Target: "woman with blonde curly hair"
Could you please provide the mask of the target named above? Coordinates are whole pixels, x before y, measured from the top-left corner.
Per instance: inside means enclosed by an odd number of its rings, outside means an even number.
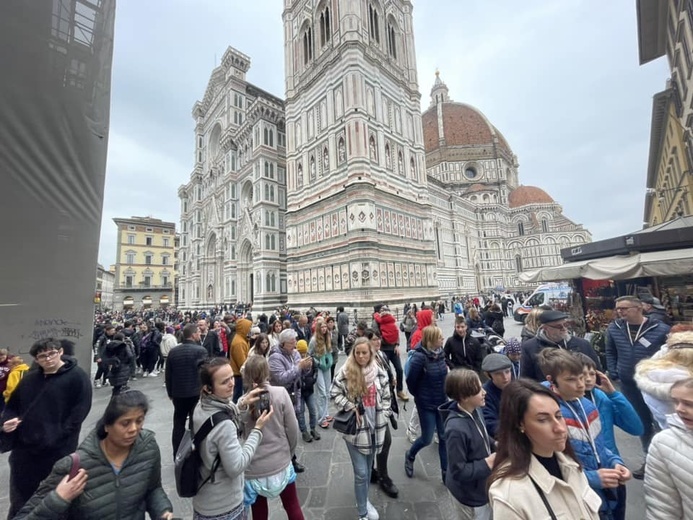
[[[674,413],[674,404],[670,396],[671,387],[677,381],[693,377],[693,332],[688,331],[669,334],[667,342],[667,350],[662,355],[643,360],[636,366],[635,380],[643,396],[645,402],[650,409],[654,418],[662,429],[668,428],[667,415]]]
[[[327,324],[323,318],[316,319],[315,333],[310,340],[309,347],[309,354],[317,363],[316,383],[317,391],[317,405],[318,423],[320,427],[325,428],[329,427],[332,417],[328,415],[329,397],[329,390],[331,382],[331,368],[333,360],[331,337]]]
[[[368,498],[368,493],[374,459],[383,447],[388,420],[391,413],[390,403],[391,396],[387,373],[376,362],[375,355],[367,338],[359,337],[355,342],[346,361],[335,377],[331,389],[331,395],[338,409],[344,411],[355,411],[358,429],[354,435],[343,435],[352,462],[355,479],[354,484],[359,520],[376,520],[380,517]]]

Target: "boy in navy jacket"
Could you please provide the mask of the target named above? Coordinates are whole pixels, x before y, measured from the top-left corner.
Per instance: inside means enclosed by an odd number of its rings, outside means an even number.
[[[486,487],[486,481],[491,472],[495,457],[494,448],[495,442],[487,433],[483,416],[480,408],[484,406],[486,393],[476,372],[468,369],[454,369],[449,373],[445,382],[445,391],[451,401],[438,407],[445,423],[445,440],[447,447],[447,469],[445,484],[454,498],[460,518],[473,518],[477,520],[491,520],[491,514]]]

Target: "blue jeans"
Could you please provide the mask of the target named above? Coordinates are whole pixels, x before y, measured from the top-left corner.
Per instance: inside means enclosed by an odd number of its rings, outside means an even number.
[[[300,406],[295,407],[301,409],[297,412],[297,416],[300,432],[306,431],[305,410],[307,407],[309,414],[309,420],[310,430],[315,430],[317,423],[317,412],[315,391],[306,396],[302,391],[301,396],[301,401]]]
[[[350,443],[345,441],[352,463],[355,478],[354,487],[359,517],[363,517],[367,516],[367,509],[368,493],[373,463],[375,455],[373,450],[368,456],[362,453]],[[374,444],[374,438],[372,444]]]
[[[447,470],[447,453],[444,432],[444,424],[442,418],[437,410],[424,409],[417,406],[421,430],[421,436],[415,440],[408,453],[410,458],[414,459],[419,451],[426,446],[430,445],[433,439],[434,430],[437,430],[439,442],[438,447],[441,469],[444,474]]]
[[[315,390],[317,394],[317,399],[316,406],[319,422],[323,422],[328,415],[328,409],[330,398],[329,392],[331,384],[330,377],[330,370],[324,370],[318,369],[316,373],[316,379]]]

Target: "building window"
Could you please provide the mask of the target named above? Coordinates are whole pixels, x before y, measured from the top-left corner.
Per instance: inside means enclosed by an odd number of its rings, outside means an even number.
[[[373,5],[369,5],[369,32],[370,38],[379,44],[380,40],[379,25],[378,14],[376,10]]]
[[[134,264],[135,262],[135,253],[134,253],[131,252],[126,254],[126,263],[129,264]]]
[[[144,281],[143,283],[144,287],[151,287],[151,276],[147,275],[144,276]]]
[[[163,246],[166,247],[170,247],[170,239],[166,237],[164,238],[163,239]]]
[[[125,277],[125,287],[127,288],[131,288],[133,285],[133,276],[129,275]]]
[[[153,228],[147,227],[146,230],[146,232],[153,232]]]
[[[469,167],[467,168],[466,168],[464,173],[465,173],[466,178],[471,179],[473,179],[477,177],[477,172],[475,168],[473,167]]]
[[[134,225],[128,225],[128,230],[131,231],[135,231],[135,229],[136,229]]]
[[[170,265],[169,260],[169,255],[162,255],[162,265]]]
[[[542,232],[544,233],[548,233],[549,231],[549,227],[548,222],[546,219],[542,219]]]
[[[153,237],[147,236],[146,239],[145,243],[148,247],[149,246],[153,245]]]
[[[147,265],[151,265],[152,263],[152,255],[150,254],[145,254],[145,264]]]
[[[519,236],[524,236],[525,234],[524,223],[522,222],[518,222],[518,232]]]
[[[388,55],[396,60],[397,58],[396,40],[397,34],[394,26],[391,22],[388,26]]]
[[[129,234],[127,238],[127,243],[130,245],[134,245],[135,243],[135,235]]]
[[[162,275],[162,285],[165,287],[169,285],[169,279],[167,275]]]
[[[309,61],[313,60],[313,44],[312,29],[308,26],[305,30],[303,34],[303,49],[304,65],[307,65]]]
[[[271,147],[274,147],[274,134],[273,130],[268,128],[264,128],[263,135],[263,141],[264,145]]]
[[[320,16],[320,35],[321,47],[323,47],[331,40],[330,11],[329,7],[325,7],[323,11]]]
[[[523,271],[522,260],[522,259],[520,255],[516,255],[515,258],[515,269],[517,273],[521,273]]]

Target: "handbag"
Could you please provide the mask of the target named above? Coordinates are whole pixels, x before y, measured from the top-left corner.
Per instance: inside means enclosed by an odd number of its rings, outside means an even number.
[[[333,423],[333,428],[338,432],[347,435],[355,435],[357,431],[357,420],[355,410],[353,409],[348,411],[339,411],[334,416]]]

